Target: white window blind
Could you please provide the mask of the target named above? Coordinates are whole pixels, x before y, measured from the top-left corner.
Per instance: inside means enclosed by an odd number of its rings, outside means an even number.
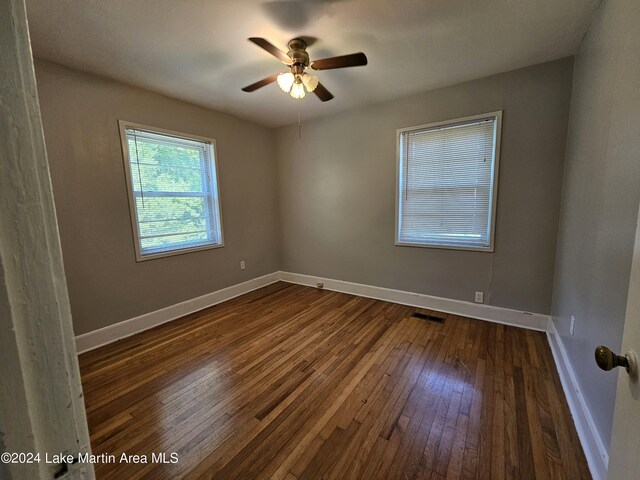
[[[137,246],[139,257],[148,257],[175,251],[181,251],[223,244],[215,164],[212,145],[208,142],[166,134],[131,126],[124,126],[128,156],[127,168],[130,179],[130,195],[137,234]]]
[[[399,130],[398,209],[397,243],[401,244],[465,248],[487,250],[492,248],[492,228],[495,198],[494,192],[497,167],[496,147],[500,123],[500,113],[483,117],[457,120],[450,123]]]

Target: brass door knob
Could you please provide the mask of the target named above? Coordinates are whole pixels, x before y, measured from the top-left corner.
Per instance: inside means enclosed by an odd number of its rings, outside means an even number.
[[[625,356],[618,355],[613,352],[607,347],[602,345],[595,348],[595,359],[597,364],[602,370],[609,371],[617,367],[623,367],[629,371],[629,359]]]

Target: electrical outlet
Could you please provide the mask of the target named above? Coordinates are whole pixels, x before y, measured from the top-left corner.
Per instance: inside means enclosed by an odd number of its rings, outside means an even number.
[[[319,289],[323,289],[324,287],[324,283],[322,282],[317,282],[317,288]]]
[[[484,303],[484,293],[480,291],[476,291],[475,294],[475,302],[478,303]]]
[[[243,270],[246,268],[246,265],[244,260],[243,260],[241,261],[240,262],[240,269]]]
[[[570,335],[573,336],[574,336],[575,330],[575,318],[572,314],[570,324]]]

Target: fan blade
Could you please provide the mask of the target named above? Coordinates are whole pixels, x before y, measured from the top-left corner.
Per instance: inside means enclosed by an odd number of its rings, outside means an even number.
[[[315,70],[325,70],[367,65],[367,58],[365,54],[361,52],[353,54],[322,59],[313,61],[310,66]]]
[[[322,102],[325,102],[330,100],[335,97],[320,83],[319,82],[317,86],[313,91]]]
[[[277,58],[284,63],[290,65],[291,63],[291,58],[268,41],[266,39],[258,37],[252,37],[247,40],[252,42],[258,46],[262,48]]]
[[[275,81],[276,81],[277,77],[280,74],[276,73],[261,80],[245,87],[241,89],[246,92],[252,92]]]

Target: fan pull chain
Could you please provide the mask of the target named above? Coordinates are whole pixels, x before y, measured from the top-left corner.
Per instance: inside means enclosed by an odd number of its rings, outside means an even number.
[[[298,123],[298,142],[300,143],[302,142],[301,133],[301,121],[300,104],[300,100],[302,99],[297,99],[297,103]]]
[[[137,167],[139,178],[140,193],[141,195],[142,208],[145,208],[144,197],[144,193],[142,184],[140,166],[138,152],[137,136],[134,132],[134,138],[136,153],[136,159]]]

